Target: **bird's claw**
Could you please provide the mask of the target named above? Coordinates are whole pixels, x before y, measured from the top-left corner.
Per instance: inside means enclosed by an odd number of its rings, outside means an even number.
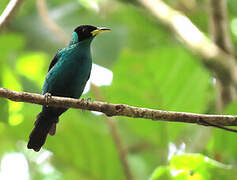
[[[50,98],[52,97],[51,93],[45,93],[44,95],[46,103],[46,107],[50,106],[49,105]]]
[[[90,97],[88,98],[82,98],[81,101],[87,105],[89,104],[90,101],[91,103],[91,98]]]
[[[88,106],[89,102],[91,102],[91,98],[90,97],[88,98],[81,98],[81,101],[84,103],[82,104],[84,107]],[[82,109],[82,113],[84,110],[85,109]]]
[[[86,100],[87,104],[88,103],[92,101],[91,97],[88,97]]]

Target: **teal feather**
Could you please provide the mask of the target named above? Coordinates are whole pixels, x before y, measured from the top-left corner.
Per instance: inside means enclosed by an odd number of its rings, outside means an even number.
[[[92,65],[92,61],[91,57],[90,46],[93,37],[90,38],[83,41],[72,44],[58,52],[56,56],[58,59],[57,63],[50,69],[48,73],[44,82],[43,89],[43,94],[47,93],[51,93],[52,95],[76,98],[80,97],[83,91],[87,81],[89,79]]]

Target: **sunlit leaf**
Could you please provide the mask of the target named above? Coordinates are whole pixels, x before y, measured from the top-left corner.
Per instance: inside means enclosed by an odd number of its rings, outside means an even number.
[[[23,116],[21,113],[21,111],[23,107],[23,103],[18,102],[18,103],[10,101],[8,101],[8,105],[9,109],[8,108],[9,113],[9,117],[8,121],[10,125],[16,125],[20,124],[23,120]],[[8,88],[12,90],[21,91],[22,89],[22,88],[19,82],[14,75],[14,74],[6,65],[4,69],[3,68],[3,73],[4,75],[2,79],[2,83],[4,88]]]
[[[12,113],[9,117],[9,124],[13,126],[20,125],[18,124],[22,123],[23,119],[23,115],[19,113],[16,113],[12,112]]]
[[[185,154],[181,155],[177,155],[173,156],[170,162],[169,166],[162,166],[157,168],[152,175],[151,180],[179,180],[183,179],[192,180],[210,180],[214,179],[217,180],[221,180],[224,174],[225,174],[225,179],[230,180],[231,180],[233,176],[237,175],[237,169],[236,169],[231,166],[226,165],[222,164],[203,155],[199,154]]]
[[[45,53],[37,52],[33,52],[31,53],[27,53],[20,57],[17,62],[16,67],[17,71],[22,75],[23,75],[28,78],[40,85],[40,88],[43,82],[45,69],[44,70],[45,65],[49,58]]]
[[[97,12],[99,11],[99,7],[98,2],[99,1],[101,0],[78,0],[80,4],[81,4],[85,7],[89,9],[93,10]]]

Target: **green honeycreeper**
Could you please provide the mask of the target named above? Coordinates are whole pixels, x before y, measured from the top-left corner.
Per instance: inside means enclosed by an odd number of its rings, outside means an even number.
[[[79,98],[81,95],[90,76],[92,64],[91,54],[90,47],[92,41],[96,35],[105,32],[110,31],[110,29],[102,27],[102,28],[89,25],[82,25],[77,27],[74,31],[72,35],[71,41],[67,47],[57,52],[50,64],[48,72],[43,85],[43,95],[49,95],[58,96],[74,98]],[[56,124],[59,120],[59,116],[67,110],[66,108],[62,108],[43,106],[41,111],[38,115],[35,122],[34,127],[29,137],[29,141],[27,145],[28,149],[32,149],[37,152],[41,149],[45,142],[48,134],[53,135],[56,133]]]

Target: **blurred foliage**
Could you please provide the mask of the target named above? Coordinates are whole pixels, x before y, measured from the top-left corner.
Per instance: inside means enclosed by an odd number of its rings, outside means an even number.
[[[50,17],[70,35],[74,28],[81,24],[89,24],[110,27],[112,32],[97,37],[92,46],[93,59],[95,63],[110,69],[113,73],[114,78],[111,85],[99,87],[106,101],[114,103],[123,103],[136,106],[167,110],[203,113],[215,113],[216,89],[215,80],[205,67],[199,63],[199,57],[183,46],[171,32],[134,4],[130,4],[125,1],[93,0],[77,0],[73,1],[59,0],[47,0]],[[62,115],[56,136],[49,137],[42,153],[36,153],[26,149],[26,144],[36,116],[41,110],[41,106],[24,103],[16,103],[0,98],[0,140],[1,144],[0,153],[0,159],[7,153],[18,152],[23,153],[28,160],[31,179],[35,180],[48,179],[52,180],[75,179],[117,179],[121,180],[125,179],[122,165],[119,159],[118,152],[103,117],[88,112],[72,109]],[[128,151],[128,161],[135,179],[140,180],[148,179],[154,170],[153,179],[230,179],[236,176],[236,171],[233,167],[237,166],[237,146],[236,135],[225,131],[200,126],[181,123],[154,122],[147,120],[116,117],[117,124],[119,133],[124,146]],[[44,78],[47,72],[49,63],[56,51],[64,46],[60,39],[47,29],[40,19],[35,0],[29,0],[24,2],[18,13],[5,31],[0,33],[0,86],[14,90],[40,93]],[[208,16],[206,10],[207,2],[202,0],[166,0],[168,4],[184,13],[206,34],[208,34]],[[168,163],[169,147],[171,141],[177,146],[183,143],[186,145],[186,151],[194,154],[175,155]],[[237,8],[235,0],[228,0],[230,24],[236,17]],[[237,114],[237,102],[232,102],[223,113],[230,114]],[[50,150],[51,155],[43,161],[39,163],[37,159]],[[0,6],[0,12],[2,12],[8,1],[2,0]],[[229,169],[225,166],[206,157],[214,159],[222,163],[232,165]],[[180,171],[176,177],[170,173],[173,169]],[[233,33],[234,46],[237,45],[237,36]],[[86,96],[95,98],[90,91]]]
[[[211,179],[219,180],[223,179],[224,176],[226,180],[232,180],[234,176],[235,178],[237,175],[237,170],[230,166],[228,166],[213,160],[203,155],[199,154],[185,154],[181,155],[177,155],[173,156],[170,162],[169,166],[161,166],[155,170],[151,178],[149,179],[154,180],[213,180]]]

